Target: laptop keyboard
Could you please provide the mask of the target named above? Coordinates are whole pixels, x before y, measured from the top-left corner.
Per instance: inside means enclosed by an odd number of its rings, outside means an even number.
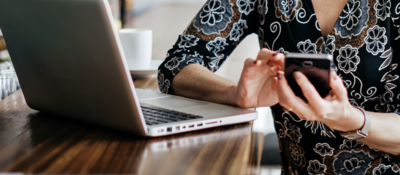
[[[141,105],[142,111],[147,125],[156,125],[160,124],[176,122],[181,121],[196,119],[203,118],[202,116],[194,115],[176,111],[165,109]]]

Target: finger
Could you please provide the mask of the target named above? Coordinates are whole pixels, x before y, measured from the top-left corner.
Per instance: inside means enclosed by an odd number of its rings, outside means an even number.
[[[340,101],[348,101],[347,89],[346,88],[343,83],[343,80],[339,77],[335,71],[331,71],[330,82],[330,86],[334,95],[338,97],[336,98]]]
[[[325,102],[320,95],[313,85],[304,74],[298,71],[297,71],[293,73],[294,78],[301,89],[305,98],[306,98],[311,107],[315,110],[313,111],[319,111],[324,108],[323,107],[324,102]]]
[[[259,52],[256,59],[259,60],[263,60],[267,59],[269,54],[270,50],[266,49],[267,48],[262,48]]]
[[[263,64],[261,60],[251,59],[253,58],[247,58],[245,61],[242,73],[242,76],[245,75],[253,77],[256,75],[271,76],[276,77],[278,69],[276,66],[272,67],[266,64]],[[260,72],[260,66],[262,66]]]
[[[257,60],[261,60],[266,63],[269,60],[274,56],[271,56],[275,54],[276,57],[276,52],[270,50],[265,48],[264,48],[262,49],[261,49],[257,56]]]
[[[288,84],[286,80],[283,75],[283,72],[279,71],[277,75],[278,80],[277,87],[277,91],[279,102],[280,105],[286,109],[288,109],[292,108],[292,112],[293,112],[302,118],[306,119],[307,120],[315,120],[315,118],[313,118],[313,113],[311,109],[308,104],[307,104],[300,98],[296,96]]]
[[[277,52],[271,55],[273,56],[268,60],[267,64],[271,66],[277,66],[279,70],[283,71],[285,57],[284,56],[282,53]]]
[[[254,59],[250,58],[247,58],[245,61],[245,67],[253,67],[261,65],[263,63],[259,60]]]
[[[277,66],[273,66],[275,67],[271,67],[271,74],[275,75],[276,76],[279,70]]]

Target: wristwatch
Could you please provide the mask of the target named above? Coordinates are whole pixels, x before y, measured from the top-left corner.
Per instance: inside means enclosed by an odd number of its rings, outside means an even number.
[[[368,136],[368,132],[370,128],[371,124],[371,117],[369,115],[363,108],[357,107],[360,111],[361,110],[364,116],[364,123],[361,129],[356,130],[347,132],[341,132],[340,135],[345,138],[347,139],[351,139],[351,140],[364,138]]]

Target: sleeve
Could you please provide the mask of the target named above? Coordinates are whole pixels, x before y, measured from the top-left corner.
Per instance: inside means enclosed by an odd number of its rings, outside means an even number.
[[[197,14],[183,33],[178,38],[176,42],[168,52],[165,61],[158,67],[158,83],[160,91],[164,93],[172,93],[170,89],[173,79],[183,68],[190,64],[199,64],[207,68],[211,71],[215,72],[233,51],[240,42],[248,35],[252,33],[256,33],[259,19],[258,6],[260,0],[208,0]]]

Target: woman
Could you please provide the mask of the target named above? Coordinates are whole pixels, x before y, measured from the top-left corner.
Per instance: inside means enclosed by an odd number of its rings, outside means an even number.
[[[282,174],[392,174],[400,172],[400,126],[400,117],[397,113],[400,106],[400,83],[398,70],[400,38],[400,0],[221,0],[208,0],[169,52],[166,59],[160,67],[158,78],[160,90],[165,93],[172,93],[193,98],[244,107],[272,106],[282,159]],[[326,98],[321,98],[305,76],[299,72],[293,73],[306,98],[308,103],[295,96],[282,75],[284,56],[276,51],[283,53],[296,52],[319,54],[328,53],[333,55],[337,73],[333,72],[330,80],[331,92]],[[257,33],[262,48],[256,59],[247,58],[239,82],[231,81],[213,74],[240,42],[250,33]],[[343,133],[367,128],[366,138],[346,139]]]

